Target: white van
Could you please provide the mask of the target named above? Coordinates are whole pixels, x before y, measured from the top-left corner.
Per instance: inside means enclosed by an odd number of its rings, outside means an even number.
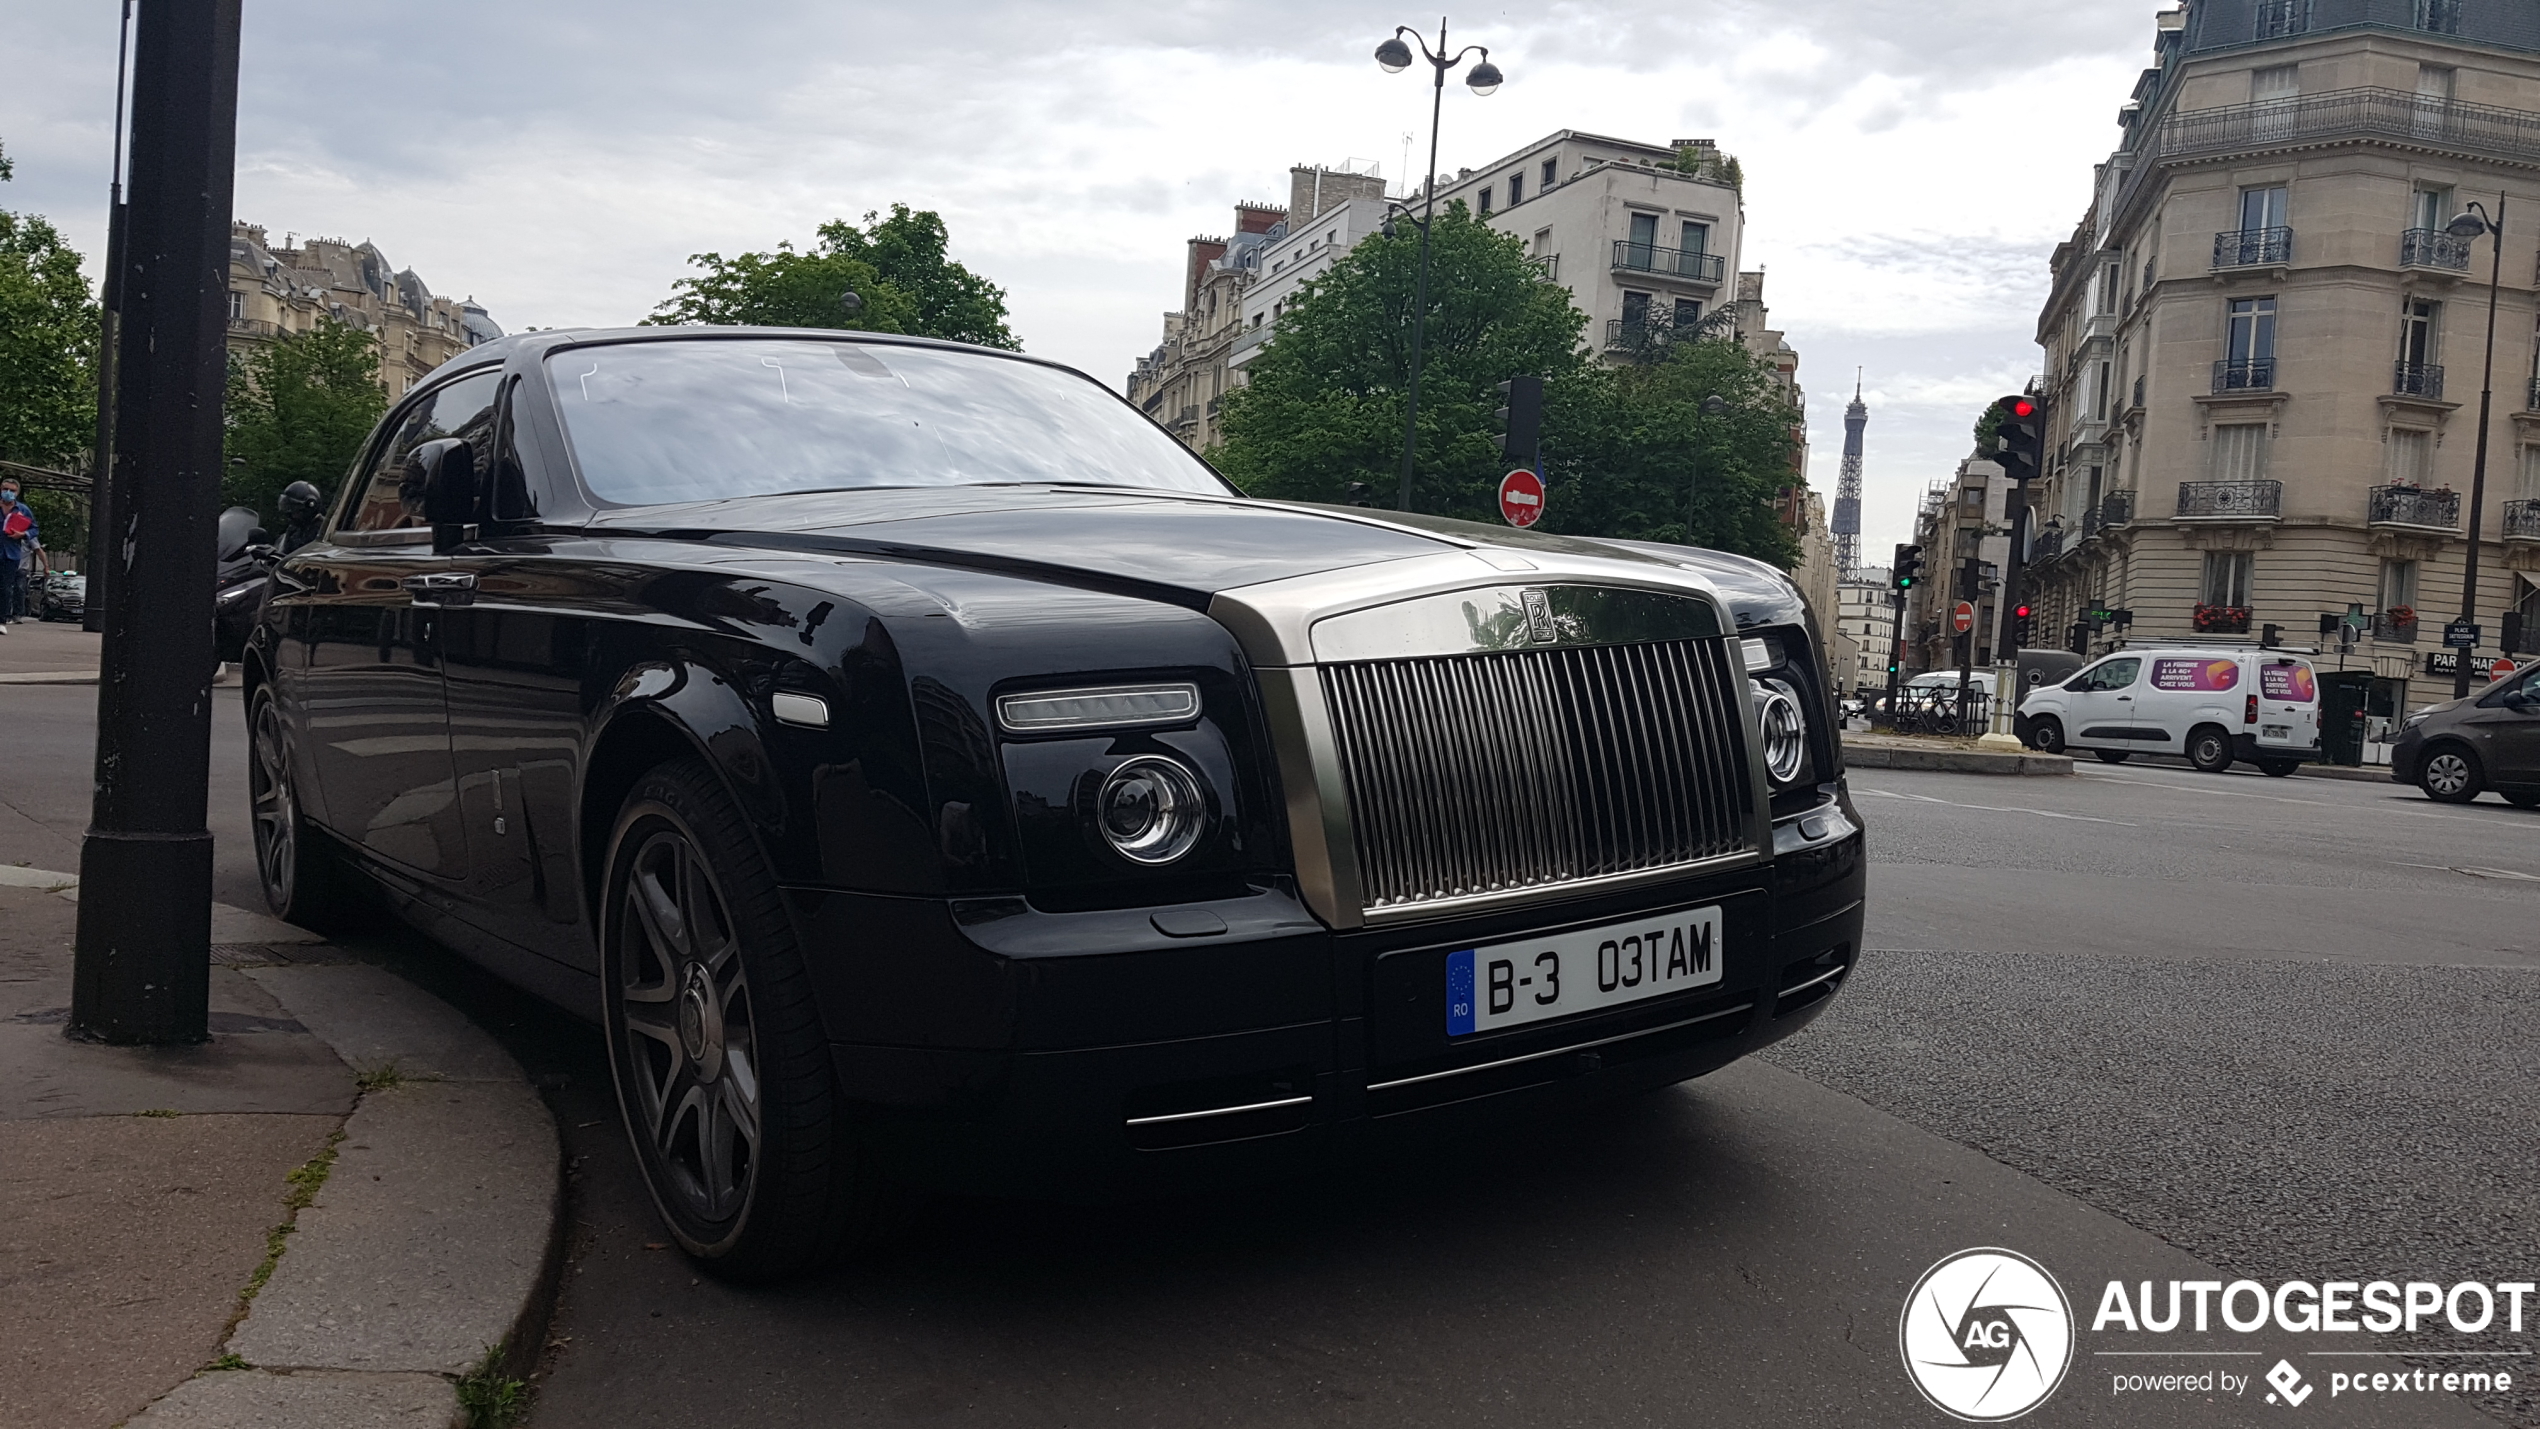
[[[2061,684],[2037,689],[2018,706],[2032,746],[2041,750],[2088,749],[2107,762],[2121,762],[2134,752],[2183,754],[2202,771],[2221,772],[2238,760],[2253,761],[2266,775],[2290,775],[2301,763],[2321,761],[2317,679],[2306,657],[2282,650],[2180,643],[2129,646],[2093,662]]]

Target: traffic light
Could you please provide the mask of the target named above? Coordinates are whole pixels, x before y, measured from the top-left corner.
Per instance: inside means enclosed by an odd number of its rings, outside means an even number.
[[[2025,483],[2039,476],[2043,445],[2042,409],[2035,400],[2025,396],[2012,395],[1999,398],[1993,408],[1997,419],[1993,437],[1994,449],[1991,457],[2014,483]]]
[[[1895,546],[1891,570],[1893,587],[1899,591],[1910,591],[1920,582],[1923,572],[1922,545],[1901,543]]]
[[[2262,648],[2274,648],[2281,642],[2281,625],[2268,623],[2262,624],[2260,643]]]
[[[2519,611],[2506,611],[2501,614],[2500,653],[2510,656],[2524,652],[2524,620]]]
[[[2013,644],[2015,649],[2030,647],[2034,609],[2025,602],[2016,606],[2013,611]]]
[[[1494,412],[1495,440],[1506,457],[1531,467],[1536,460],[1542,417],[1544,383],[1540,376],[1518,376],[1498,384],[1497,389],[1502,405]]]

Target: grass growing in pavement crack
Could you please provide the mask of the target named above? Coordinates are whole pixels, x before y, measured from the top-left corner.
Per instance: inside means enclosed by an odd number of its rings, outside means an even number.
[[[203,1372],[247,1370],[253,1367],[235,1352],[226,1352],[202,1367]]]
[[[309,1205],[326,1181],[346,1132],[338,1127],[315,1157],[286,1174],[285,1220],[268,1232],[266,1253],[242,1293],[238,1309],[222,1332],[224,1339],[246,1313],[249,1306],[269,1280],[286,1245],[286,1239],[296,1228],[296,1214]]]
[[[457,1382],[457,1395],[469,1429],[513,1429],[528,1406],[528,1388],[523,1380],[502,1374],[500,1366],[504,1357],[504,1344],[489,1346],[480,1362]]]
[[[356,1083],[359,1089],[365,1093],[395,1088],[403,1084],[406,1077],[393,1061],[357,1074]]]

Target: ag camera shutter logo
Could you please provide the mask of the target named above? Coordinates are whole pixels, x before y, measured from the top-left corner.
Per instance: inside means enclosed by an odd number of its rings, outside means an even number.
[[[2040,1264],[2016,1252],[1988,1247],[1960,1251],[1929,1268],[1909,1293],[1899,1326],[1900,1352],[1908,1375],[1927,1400],[1944,1413],[1968,1422],[2000,1422],[2024,1415],[2053,1394],[2070,1367],[2076,1337],[2070,1305],[2058,1283]]]

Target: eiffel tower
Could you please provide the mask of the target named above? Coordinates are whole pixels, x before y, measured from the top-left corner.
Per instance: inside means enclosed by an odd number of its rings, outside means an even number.
[[[1834,558],[1839,580],[1850,581],[1858,578],[1860,554],[1863,436],[1868,412],[1861,396],[1860,377],[1856,368],[1856,393],[1845,412],[1845,435],[1835,503],[1830,528],[1834,543]]]

